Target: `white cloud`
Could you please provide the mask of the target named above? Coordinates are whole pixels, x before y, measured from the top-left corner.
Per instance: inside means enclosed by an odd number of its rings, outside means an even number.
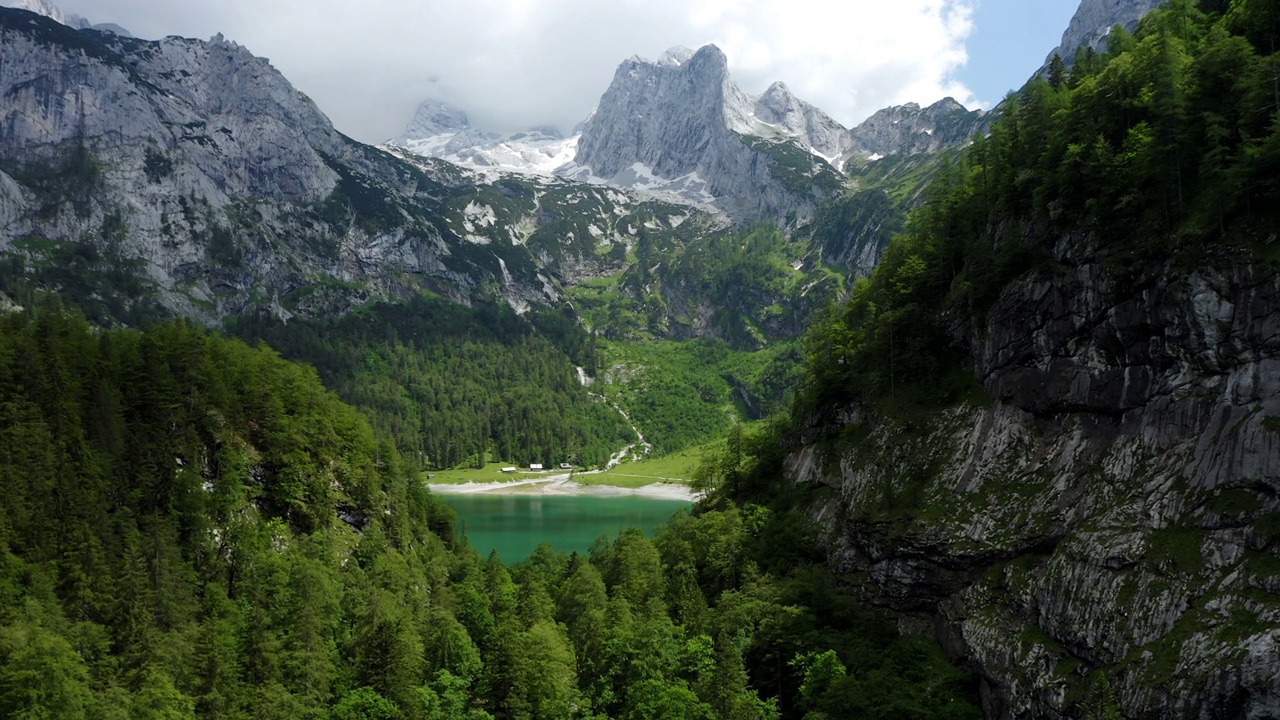
[[[207,38],[219,31],[272,61],[296,86],[308,93],[345,133],[373,143],[398,135],[420,101],[435,95],[465,108],[479,125],[501,131],[549,124],[567,130],[594,107],[620,61],[634,54],[654,58],[671,45],[697,47],[712,41],[726,51],[734,77],[748,92],[759,93],[772,81],[783,80],[796,93],[850,126],[881,107],[911,101],[928,103],[950,95],[971,106],[975,97],[953,77],[966,60],[964,45],[972,29],[973,0],[516,0],[223,0],[215,4],[164,0],[61,0],[62,8],[100,22],[117,22],[144,38],[176,34]]]

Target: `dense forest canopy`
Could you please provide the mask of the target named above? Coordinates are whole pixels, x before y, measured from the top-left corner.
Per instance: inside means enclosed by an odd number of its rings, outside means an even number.
[[[392,444],[320,384],[314,370],[180,323],[140,331],[95,331],[74,312],[52,301],[0,318],[0,567],[0,716],[19,718],[330,718],[337,720],[408,718],[834,718],[852,709],[866,718],[976,718],[972,679],[951,668],[924,641],[900,638],[889,621],[863,605],[822,566],[805,517],[793,510],[721,501],[674,521],[652,540],[635,531],[596,544],[589,556],[564,556],[544,547],[510,568],[495,555],[483,560],[454,534],[452,513],[407,476]],[[751,440],[732,471],[773,470],[767,445]]]
[[[624,417],[581,385],[575,365],[593,375],[599,362],[594,338],[580,328],[572,315],[560,310],[540,310],[523,319],[505,305],[482,304],[470,309],[437,297],[419,296],[400,304],[378,303],[335,319],[294,319],[287,323],[266,315],[233,320],[232,332],[246,339],[261,340],[291,359],[315,365],[326,384],[367,414],[377,428],[392,438],[406,458],[423,467],[443,468],[497,461],[551,465],[563,462],[602,467],[619,448],[635,439]]]
[[[1115,27],[1104,55],[1083,48],[1069,68],[1060,59],[1003,103],[1003,116],[987,138],[977,137],[956,163],[943,168],[925,193],[925,200],[869,279],[859,282],[846,306],[828,313],[809,335],[810,400],[954,400],[970,392],[949,327],[982,316],[1009,281],[1030,270],[1082,259],[1053,256],[1054,241],[1074,236],[1073,252],[1092,254],[1140,279],[1141,273],[1193,267],[1241,255],[1280,260],[1280,96],[1280,6],[1269,0],[1175,0],[1144,18],[1133,35]]]

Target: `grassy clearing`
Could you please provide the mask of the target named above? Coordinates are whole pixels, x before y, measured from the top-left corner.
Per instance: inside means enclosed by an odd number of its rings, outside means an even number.
[[[573,481],[582,485],[596,485],[629,488],[637,488],[661,482],[688,484],[692,482],[694,472],[705,453],[723,444],[722,439],[669,455],[635,462],[627,462],[603,473],[573,474]],[[482,469],[462,468],[422,473],[420,477],[422,481],[432,484],[452,484],[506,482],[515,482],[564,475],[567,471],[554,469],[541,473],[524,472],[502,473],[501,468],[508,465],[500,463],[491,463]]]
[[[490,463],[481,469],[471,468],[463,468],[426,472],[420,474],[420,479],[431,484],[463,484],[468,483],[511,482],[528,480],[560,474],[567,472],[554,469],[544,472],[528,472],[502,473],[501,468],[510,466],[510,464],[498,463]]]
[[[688,484],[692,481],[693,473],[701,459],[706,446],[698,446],[684,451],[656,458],[623,464],[603,473],[591,475],[575,476],[575,481],[583,484],[610,485],[622,487],[637,487],[658,482],[675,482]]]

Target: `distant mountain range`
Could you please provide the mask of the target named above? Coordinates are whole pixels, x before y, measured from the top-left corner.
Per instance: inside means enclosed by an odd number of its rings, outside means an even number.
[[[990,123],[985,111],[971,111],[949,98],[926,108],[910,104],[882,110],[855,128],[847,129],[817,107],[796,97],[783,82],[776,82],[758,97],[745,93],[729,76],[726,56],[713,44],[695,51],[674,47],[654,62],[636,56],[622,62],[596,110],[566,138],[555,129],[537,128],[505,136],[472,126],[465,111],[433,98],[423,103],[403,134],[388,144],[472,168],[550,175],[638,190],[676,201],[691,202],[721,210],[735,220],[770,220],[784,223],[808,220],[822,200],[838,194],[845,165],[852,158],[871,162],[889,155],[926,153],[962,144]]]
[[[211,322],[261,307],[278,314],[336,312],[371,297],[394,297],[426,287],[461,302],[499,298],[520,309],[562,302],[565,286],[623,270],[642,232],[663,246],[679,247],[727,221],[765,221],[796,231],[836,200],[820,238],[822,258],[860,273],[871,269],[914,193],[887,195],[896,173],[910,175],[917,188],[928,178],[928,154],[964,143],[992,118],[951,101],[886,109],[848,130],[777,82],[756,98],[734,84],[719,48],[673,49],[654,62],[634,57],[622,63],[595,113],[568,137],[546,128],[501,137],[471,126],[464,113],[437,102],[425,103],[403,136],[382,151],[347,138],[268,62],[225,38],[137,40],[117,26],[91,25],[44,0],[7,0],[24,8],[0,10],[0,260],[18,262],[24,276],[96,303],[154,304],[166,311]]]
[[[260,309],[287,316],[339,312],[370,298],[400,297],[427,289],[463,303],[499,299],[520,310],[561,303],[563,284],[620,270],[641,229],[663,243],[699,233],[710,221],[693,209],[557,178],[488,178],[438,160],[381,151],[341,135],[318,108],[265,60],[219,35],[208,41],[172,37],[150,42],[94,30],[81,30],[26,11],[0,8],[0,260],[19,269],[15,274],[100,309],[96,319],[131,322],[147,312],[161,311],[211,322]]]

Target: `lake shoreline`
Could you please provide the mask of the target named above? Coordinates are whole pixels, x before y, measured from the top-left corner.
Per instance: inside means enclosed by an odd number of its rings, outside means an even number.
[[[632,488],[603,484],[583,485],[572,480],[570,475],[564,474],[514,481],[475,482],[442,484],[428,484],[432,493],[463,495],[477,494],[496,495],[523,495],[590,496],[612,497],[630,495],[655,499],[664,499],[696,502],[703,496],[686,484],[657,481],[650,484]]]

